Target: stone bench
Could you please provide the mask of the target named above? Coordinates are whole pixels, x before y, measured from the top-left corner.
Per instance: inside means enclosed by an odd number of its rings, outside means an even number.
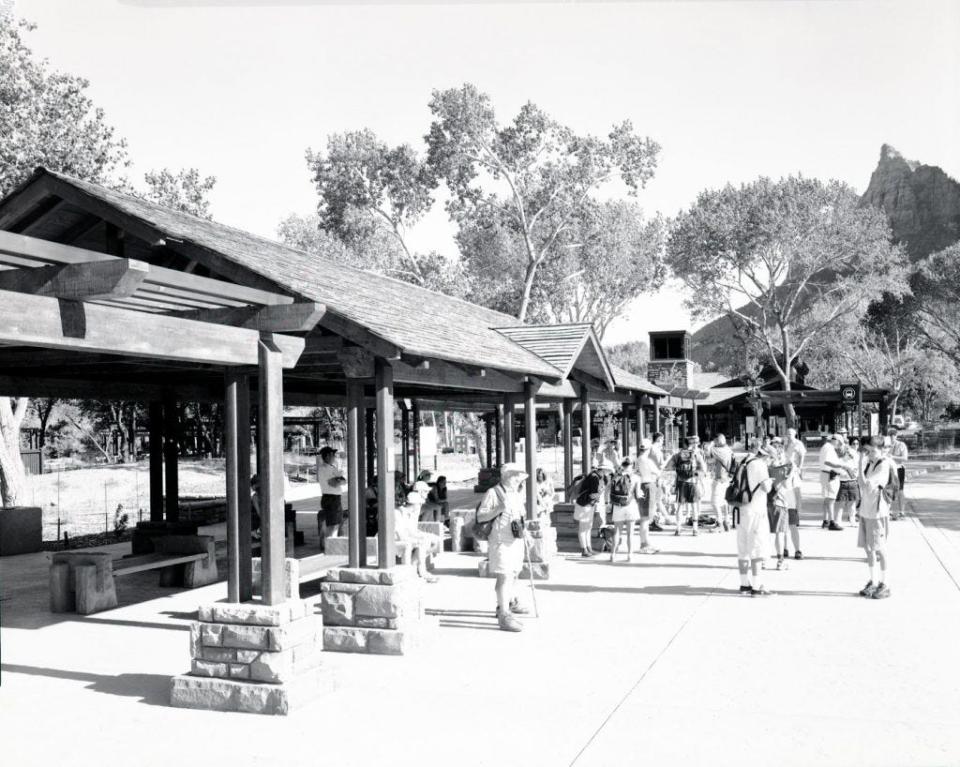
[[[427,555],[427,566],[432,569],[434,559],[442,549],[445,529],[441,522],[418,522],[418,529],[437,536],[437,541],[431,548]],[[325,542],[325,553],[329,555],[344,557],[349,555],[349,538],[345,536],[328,536]],[[406,541],[397,541],[395,545],[397,555],[397,559],[400,564],[410,564],[412,560],[413,547]],[[378,553],[378,539],[375,535],[365,539],[367,562],[376,560]]]
[[[155,553],[134,556],[118,557],[109,552],[57,552],[52,555],[49,576],[51,613],[74,612],[85,615],[117,607],[115,578],[149,570],[160,570],[159,585],[197,588],[218,581],[214,536],[169,535],[155,540]]]

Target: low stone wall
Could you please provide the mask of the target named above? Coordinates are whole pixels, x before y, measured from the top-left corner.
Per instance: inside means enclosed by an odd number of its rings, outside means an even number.
[[[189,674],[174,677],[171,684],[171,706],[269,714],[285,714],[331,688],[330,680],[321,673],[323,626],[312,602],[297,599],[273,606],[253,604],[217,604],[199,607],[199,620],[192,624],[190,633],[191,667]]]
[[[408,652],[419,644],[426,624],[422,596],[423,582],[411,565],[400,565],[388,569],[343,568],[331,571],[321,586],[321,601],[324,626],[324,648],[329,651],[400,655]]]

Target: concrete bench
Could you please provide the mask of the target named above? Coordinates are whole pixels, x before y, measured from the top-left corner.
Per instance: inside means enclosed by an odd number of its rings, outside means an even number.
[[[434,559],[442,549],[444,537],[444,526],[438,522],[418,522],[418,529],[437,536],[437,540],[431,548],[427,555],[427,567],[432,569]],[[325,553],[332,556],[345,557],[349,555],[349,539],[345,536],[329,536],[325,542]],[[397,559],[400,564],[411,564],[413,547],[407,542],[399,541],[395,543]],[[374,561],[377,557],[378,538],[375,536],[365,538],[367,561]]]
[[[49,575],[51,612],[74,612],[85,615],[117,607],[115,578],[149,570],[160,570],[159,585],[196,588],[218,581],[214,536],[171,535],[155,540],[155,553],[124,557],[117,557],[109,552],[58,552],[52,555]]]

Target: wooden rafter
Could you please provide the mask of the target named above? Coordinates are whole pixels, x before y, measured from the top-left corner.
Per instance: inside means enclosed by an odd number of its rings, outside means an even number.
[[[249,306],[229,308],[208,309],[177,313],[180,317],[207,322],[270,332],[310,332],[323,316],[326,310],[322,304],[311,302],[294,302],[296,303],[256,307]]]
[[[149,266],[144,262],[128,259],[116,258],[109,260],[85,263],[8,270],[0,273],[0,289],[43,296],[50,296],[72,300],[89,300],[132,296],[148,276]]]

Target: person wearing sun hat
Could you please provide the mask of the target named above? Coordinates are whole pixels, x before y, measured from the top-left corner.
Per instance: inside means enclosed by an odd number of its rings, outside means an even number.
[[[656,511],[659,492],[658,481],[661,471],[651,454],[652,444],[651,439],[643,438],[639,446],[639,454],[635,462],[635,470],[640,482],[643,498],[639,505],[639,530],[641,542],[640,554],[652,554],[657,553],[657,549],[652,547],[649,542],[649,534],[650,522]]]
[[[500,483],[486,492],[477,510],[476,517],[478,522],[494,521],[488,540],[488,571],[496,576],[497,616],[500,630],[517,632],[524,628],[514,615],[528,613],[526,609],[521,607],[515,595],[516,580],[524,562],[524,519],[525,513],[524,498],[520,491],[521,485],[528,476],[523,466],[515,461],[500,465]]]
[[[823,518],[822,527],[834,530],[842,529],[836,524],[836,516],[835,505],[840,485],[840,477],[847,474],[838,454],[839,445],[846,442],[846,429],[841,429],[828,437],[821,448],[819,455],[821,494],[823,502]]]
[[[610,478],[615,470],[614,464],[605,459],[601,459],[598,463],[581,481],[578,494],[575,499],[573,517],[578,523],[578,535],[582,557],[592,557],[595,553],[592,548],[591,541],[591,533],[595,514],[599,514],[605,520],[606,502],[606,489]]]

